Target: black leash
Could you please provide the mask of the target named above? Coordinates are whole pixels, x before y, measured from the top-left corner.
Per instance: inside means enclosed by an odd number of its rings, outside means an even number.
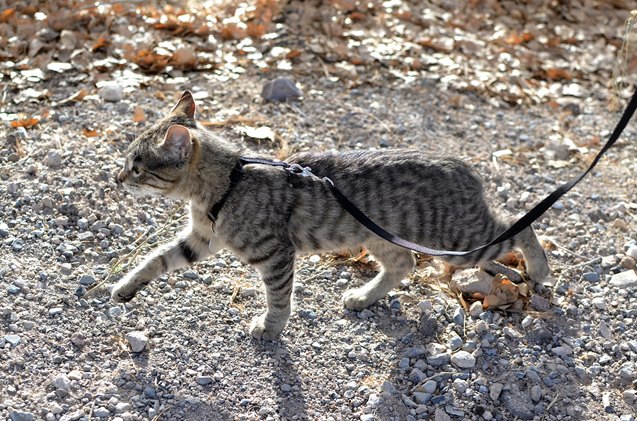
[[[579,175],[556,189],[506,230],[488,243],[468,251],[454,251],[433,249],[413,243],[387,231],[373,221],[336,188],[332,180],[327,177],[321,179],[327,186],[342,207],[361,224],[382,238],[394,244],[417,252],[435,256],[464,256],[493,246],[508,240],[526,229],[554,204],[558,200],[582,180],[595,166],[608,149],[614,145],[637,109],[637,90],[632,97],[610,137],[587,169]],[[256,164],[281,167],[294,174],[317,177],[311,171],[310,167],[303,167],[297,164],[290,164],[286,162],[255,158],[240,157],[230,176],[230,186],[219,201],[212,207],[207,216],[215,223],[219,212],[232,191],[241,178],[243,164]]]

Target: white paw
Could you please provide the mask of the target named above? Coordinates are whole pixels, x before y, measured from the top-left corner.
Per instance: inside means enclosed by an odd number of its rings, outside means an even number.
[[[135,278],[133,274],[129,274],[123,278],[111,288],[111,299],[116,302],[120,303],[124,303],[128,302],[134,298],[136,293],[139,289],[139,282]]]
[[[363,288],[357,288],[345,291],[343,295],[343,302],[346,308],[352,310],[356,310],[358,311],[368,307],[376,301],[375,297],[370,297],[369,293]]]
[[[283,329],[286,323],[278,324],[266,323],[266,313],[263,314],[255,317],[252,321],[249,331],[252,336],[258,339],[263,339],[271,341],[276,340]]]

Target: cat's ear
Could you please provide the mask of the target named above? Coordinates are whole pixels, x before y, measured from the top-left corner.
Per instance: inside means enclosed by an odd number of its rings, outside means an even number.
[[[184,91],[180,99],[173,109],[170,114],[172,116],[184,116],[194,120],[195,108],[196,110],[194,99],[190,91]]]
[[[164,140],[161,145],[161,148],[168,154],[183,161],[189,156],[192,149],[192,141],[190,133],[188,129],[181,125],[171,125],[167,131]]]

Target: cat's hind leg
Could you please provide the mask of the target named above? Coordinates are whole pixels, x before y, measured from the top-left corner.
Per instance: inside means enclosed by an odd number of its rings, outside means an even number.
[[[280,246],[261,256],[248,257],[247,261],[258,269],[265,285],[267,306],[266,312],[254,318],[250,327],[250,332],[253,337],[271,340],[276,339],[287,323],[291,312],[291,295],[293,287],[295,251],[292,246]]]
[[[405,277],[412,271],[415,264],[415,259],[411,251],[399,247],[383,241],[370,243],[365,245],[366,247],[374,257],[382,266],[381,271],[370,281],[361,287],[348,290],[343,294],[343,302],[346,308],[354,310],[360,310],[369,306],[380,299],[385,297],[387,293],[391,290]]]
[[[134,270],[126,275],[118,282],[114,286],[111,291],[111,298],[118,303],[127,302],[134,298],[137,292],[145,287],[154,279],[162,275],[193,263],[206,257],[219,250],[211,250],[210,241],[194,231],[190,231],[187,235],[177,240],[173,243],[153,253],[148,257]]]

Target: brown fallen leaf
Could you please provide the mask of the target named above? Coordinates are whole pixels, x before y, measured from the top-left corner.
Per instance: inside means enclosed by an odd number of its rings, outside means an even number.
[[[82,134],[86,137],[97,137],[98,135],[98,134],[97,130],[88,128],[84,128],[82,132]]]
[[[193,47],[182,47],[175,50],[169,62],[176,67],[182,69],[195,69],[197,62],[197,55]]]
[[[26,128],[30,128],[39,123],[40,121],[41,120],[35,117],[30,117],[28,118],[24,118],[17,120],[11,122],[10,125],[15,128],[20,127]]]
[[[570,72],[565,69],[555,68],[548,68],[550,69],[546,69],[546,76],[548,80],[556,81],[563,80],[571,80],[572,76]]]
[[[135,123],[139,123],[144,122],[146,118],[145,113],[142,107],[140,106],[136,106],[133,112],[133,120]]]
[[[96,52],[100,50],[104,50],[109,46],[110,42],[106,36],[101,34],[91,48],[92,52]]]
[[[515,31],[511,31],[505,39],[504,37],[504,42],[510,45],[516,46],[530,41],[536,37],[534,35],[528,32],[519,33]]]

